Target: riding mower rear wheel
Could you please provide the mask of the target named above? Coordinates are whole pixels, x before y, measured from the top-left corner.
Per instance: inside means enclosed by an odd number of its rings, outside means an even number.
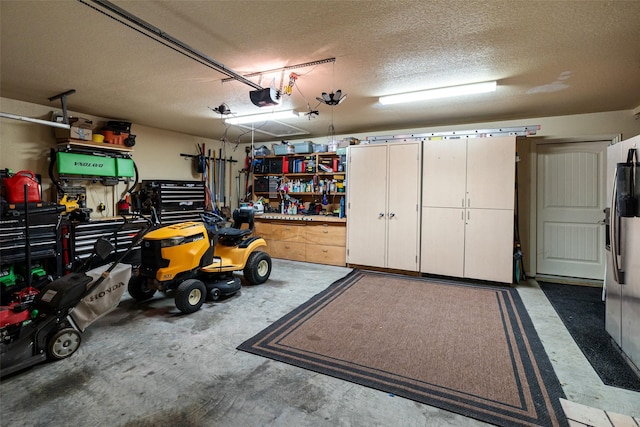
[[[270,257],[267,253],[260,251],[256,251],[249,256],[243,271],[244,278],[252,285],[256,285],[264,283],[270,277],[272,263]]]
[[[199,310],[206,298],[207,292],[206,286],[200,280],[194,279],[188,279],[179,284],[175,292],[175,304],[178,309],[185,314],[189,314]]]

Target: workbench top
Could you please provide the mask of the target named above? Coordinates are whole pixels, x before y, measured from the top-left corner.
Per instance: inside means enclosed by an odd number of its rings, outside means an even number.
[[[312,222],[325,222],[346,223],[346,218],[340,218],[336,216],[314,215],[294,215],[275,213],[266,213],[262,214],[255,215],[255,221],[289,221]]]

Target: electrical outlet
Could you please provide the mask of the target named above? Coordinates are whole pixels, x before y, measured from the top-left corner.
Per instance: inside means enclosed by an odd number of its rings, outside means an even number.
[[[104,212],[102,211],[106,210],[106,205],[104,203],[100,202],[97,207],[97,210],[100,212]]]

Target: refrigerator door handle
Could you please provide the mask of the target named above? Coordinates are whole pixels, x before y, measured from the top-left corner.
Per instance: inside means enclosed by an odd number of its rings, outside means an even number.
[[[624,272],[620,265],[619,255],[619,236],[620,218],[617,211],[616,200],[617,187],[616,183],[617,179],[617,170],[615,171],[613,183],[611,212],[610,223],[610,239],[612,263],[614,278],[617,283],[621,285],[624,284]]]

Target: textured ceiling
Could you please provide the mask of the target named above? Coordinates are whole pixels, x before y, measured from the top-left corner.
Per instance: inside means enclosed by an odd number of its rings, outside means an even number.
[[[640,1],[381,1],[116,1],[112,3],[240,74],[264,71],[334,57],[336,62],[290,70],[299,74],[291,96],[284,96],[278,109],[318,110],[319,116],[302,116],[285,122],[309,132],[308,138],[327,136],[332,119],[338,134],[630,109],[640,106]],[[76,93],[68,97],[69,110],[215,139],[248,141],[251,137],[246,129],[225,125],[219,114],[210,109],[225,102],[236,115],[270,112],[273,108],[253,106],[249,98],[250,86],[237,81],[223,82],[226,76],[105,15],[93,1],[0,1],[1,29],[0,96],[46,105],[50,96],[75,88]],[[380,105],[378,96],[407,91],[497,79],[499,87],[495,93],[387,106]],[[249,79],[267,88],[273,80],[277,89],[287,85],[289,71],[278,71]],[[316,96],[340,89],[349,97],[339,106],[317,105]],[[279,139],[255,133],[256,141]]]

